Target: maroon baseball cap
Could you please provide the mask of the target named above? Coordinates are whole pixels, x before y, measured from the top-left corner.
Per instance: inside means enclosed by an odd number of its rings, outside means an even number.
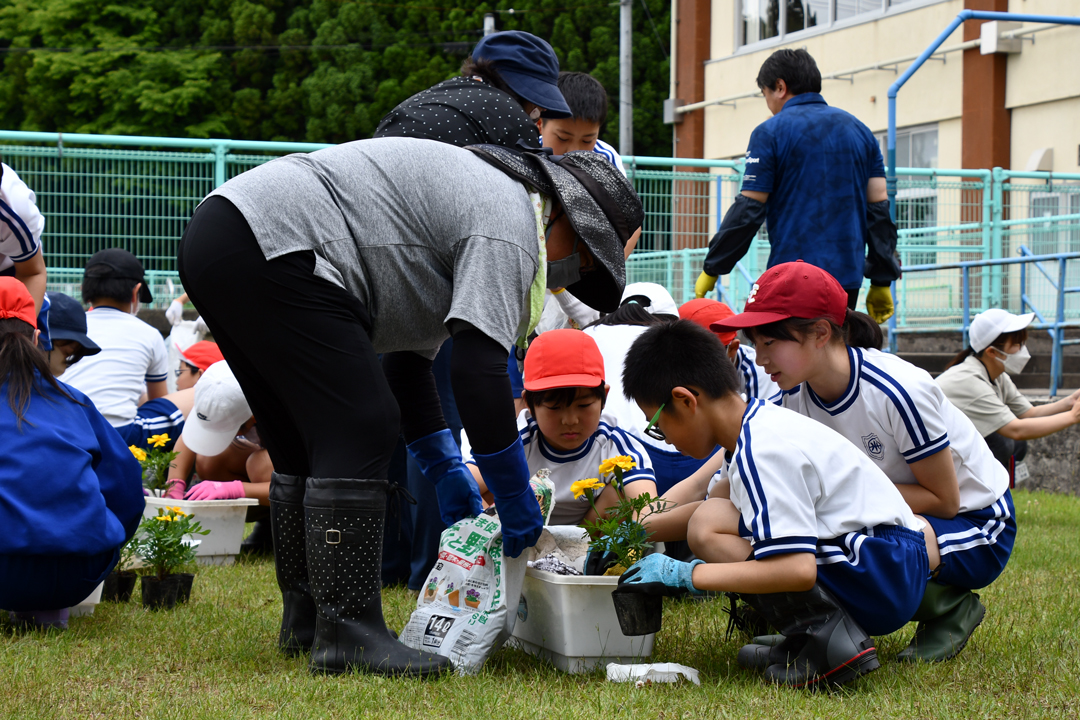
[[[761,275],[753,287],[742,313],[711,324],[710,328],[714,333],[760,326],[792,318],[811,319],[825,317],[840,325],[845,321],[847,311],[848,295],[835,278],[825,271],[813,265],[800,260],[774,266]]]

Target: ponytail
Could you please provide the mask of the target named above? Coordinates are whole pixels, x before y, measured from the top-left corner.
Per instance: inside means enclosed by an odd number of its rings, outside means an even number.
[[[19,318],[2,318],[0,322],[0,383],[7,383],[7,401],[16,417],[20,428],[33,391],[36,386],[39,390],[43,389],[42,382],[46,382],[67,398],[74,400],[60,385],[53,375],[44,354],[34,343],[34,327]]]
[[[884,337],[879,324],[866,314],[848,309],[846,313],[844,323],[842,327],[844,339],[847,345],[860,348],[880,350],[883,345]]]

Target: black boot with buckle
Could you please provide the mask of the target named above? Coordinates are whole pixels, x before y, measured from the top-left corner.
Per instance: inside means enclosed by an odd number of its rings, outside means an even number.
[[[342,673],[354,670],[392,676],[432,676],[452,669],[448,658],[414,650],[393,639],[388,632],[382,612],[381,589],[381,565],[384,521],[389,487],[387,480],[330,479],[308,478],[304,504],[306,516],[308,575],[317,610],[316,633],[309,666],[313,673]]]
[[[273,548],[277,581],[282,594],[283,611],[278,643],[281,650],[288,655],[301,655],[310,651],[315,635],[316,611],[308,580],[304,510],[303,499],[307,480],[300,476],[273,473],[269,492],[270,508],[270,520],[273,536]]]

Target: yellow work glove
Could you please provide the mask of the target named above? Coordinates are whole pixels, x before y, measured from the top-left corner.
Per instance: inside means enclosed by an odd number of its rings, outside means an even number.
[[[871,285],[865,300],[867,312],[872,319],[879,324],[881,324],[888,320],[894,313],[894,305],[890,287],[886,286],[879,286]]]
[[[696,282],[695,287],[695,294],[696,298],[703,298],[706,294],[714,289],[717,280],[717,276],[712,276],[704,272],[702,272]]]

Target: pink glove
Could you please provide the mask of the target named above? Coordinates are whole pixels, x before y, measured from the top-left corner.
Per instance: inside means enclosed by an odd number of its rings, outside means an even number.
[[[169,482],[167,491],[164,496],[165,498],[172,499],[183,499],[186,488],[186,483],[182,480],[176,479]]]
[[[228,482],[203,481],[194,486],[185,496],[184,500],[223,500],[244,498],[243,481],[236,480]]]

